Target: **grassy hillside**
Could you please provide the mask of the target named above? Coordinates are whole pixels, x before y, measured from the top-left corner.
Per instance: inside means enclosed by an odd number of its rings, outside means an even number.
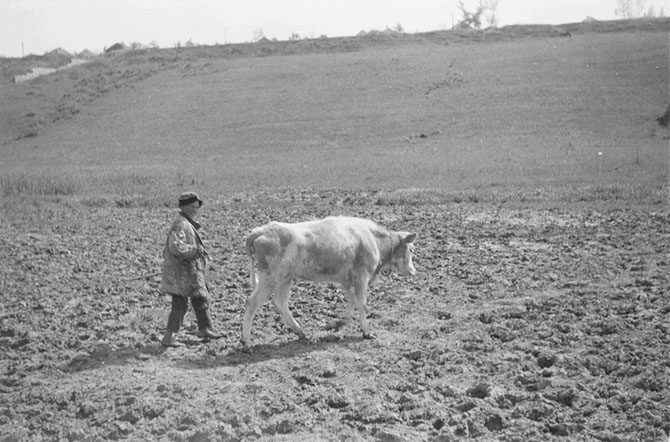
[[[412,35],[375,33],[360,37],[173,49],[130,51],[19,84],[3,83],[1,97],[2,190],[4,195],[55,194],[81,199],[129,197],[159,201],[186,186],[217,194],[278,188],[310,188],[385,189],[424,188],[445,192],[469,190],[571,193],[575,189],[595,186],[631,196],[643,194],[659,200],[668,177],[668,132],[655,122],[670,102],[668,86],[668,19],[547,26],[518,26],[482,32],[448,31]]]

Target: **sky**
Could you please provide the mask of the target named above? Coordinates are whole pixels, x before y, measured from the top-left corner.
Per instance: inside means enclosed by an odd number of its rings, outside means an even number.
[[[405,32],[412,33],[448,29],[462,17],[457,0],[0,0],[0,56],[15,57],[32,54],[40,55],[58,47],[74,54],[87,49],[97,53],[117,42],[149,44],[170,47],[188,42],[204,45],[249,42],[262,35],[270,39],[286,40],[293,34],[306,38],[352,36],[362,31],[382,30],[400,25]],[[601,20],[616,19],[617,0],[498,0],[497,14],[498,26],[517,24],[555,24],[579,22],[588,16]],[[669,0],[628,0],[652,4],[659,10],[663,6],[666,16],[670,13]],[[463,0],[466,9],[474,10],[480,0]]]

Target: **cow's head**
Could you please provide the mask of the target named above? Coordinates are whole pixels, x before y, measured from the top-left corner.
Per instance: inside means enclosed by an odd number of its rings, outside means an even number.
[[[406,276],[414,276],[417,272],[413,264],[413,258],[414,246],[413,241],[417,238],[417,233],[403,232],[396,232],[398,239],[398,245],[394,244],[394,248],[391,259],[391,267],[400,274]]]

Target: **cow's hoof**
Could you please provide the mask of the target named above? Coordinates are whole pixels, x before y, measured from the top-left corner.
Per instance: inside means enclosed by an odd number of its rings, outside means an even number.
[[[242,344],[241,352],[248,354],[252,354],[253,352],[250,346],[246,345],[247,344]]]
[[[376,339],[376,335],[375,335],[371,333],[363,333],[363,338],[368,340],[372,340]]]

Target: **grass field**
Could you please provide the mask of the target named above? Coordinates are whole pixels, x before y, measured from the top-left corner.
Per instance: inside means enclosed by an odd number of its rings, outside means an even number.
[[[538,188],[564,195],[584,187],[617,188],[613,193],[630,192],[637,198],[642,187],[655,198],[668,179],[668,132],[655,123],[669,102],[667,19],[630,27],[628,21],[602,28],[609,32],[590,32],[587,25],[572,30],[572,38],[562,38],[531,27],[498,32],[508,38],[494,38],[482,32],[461,35],[462,43],[452,38],[395,37],[373,44],[362,38],[351,51],[353,39],[333,40],[326,53],[316,53],[312,44],[295,53],[245,57],[226,47],[137,51],[101,59],[22,84],[3,84],[2,172],[3,194],[52,193],[70,195],[77,199],[106,196],[123,199],[133,195],[154,201],[156,194],[165,199],[187,185],[204,193],[223,197],[230,192],[296,187],[366,189],[426,188],[449,192],[475,189],[484,193],[501,190],[531,194]]]

